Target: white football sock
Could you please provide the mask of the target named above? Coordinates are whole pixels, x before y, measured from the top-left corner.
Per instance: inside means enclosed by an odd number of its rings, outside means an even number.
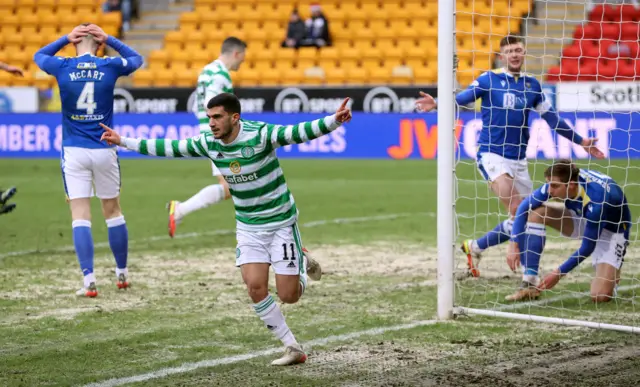
[[[268,328],[283,344],[286,348],[287,347],[298,343],[286,323],[283,315],[279,307],[271,295],[268,295],[265,299],[253,306],[255,311]]]
[[[97,282],[94,273],[90,273],[86,275],[85,275],[83,279],[83,284],[85,288],[89,288],[89,287],[92,282],[95,283]]]
[[[224,200],[225,194],[224,187],[219,184],[216,184],[205,187],[196,194],[184,202],[179,203],[176,210],[176,215],[178,218],[182,218],[190,213],[207,207],[211,205],[215,204]]]

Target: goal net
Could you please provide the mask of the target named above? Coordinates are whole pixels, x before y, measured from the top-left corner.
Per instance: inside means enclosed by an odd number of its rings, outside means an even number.
[[[640,290],[640,257],[637,252],[638,219],[640,212],[640,88],[639,30],[640,8],[631,1],[546,0],[458,0],[452,5],[439,1],[439,58],[438,111],[439,126],[452,129],[443,131],[439,149],[439,278],[439,316],[444,319],[453,315],[482,315],[619,330],[640,333],[640,316],[636,307]],[[544,170],[559,159],[571,159],[577,166],[610,176],[624,189],[631,210],[632,226],[618,286],[609,303],[594,303],[590,295],[591,286],[597,275],[589,256],[551,289],[543,292],[536,298],[526,298],[519,302],[507,301],[506,297],[516,292],[523,281],[522,268],[512,271],[507,264],[507,249],[509,242],[494,235],[489,241],[495,244],[483,251],[479,265],[480,277],[468,275],[467,257],[459,248],[465,240],[478,240],[509,218],[509,210],[492,191],[486,179],[505,173],[504,165],[493,163],[494,171],[479,170],[477,160],[485,104],[494,106],[485,115],[515,114],[530,108],[528,123],[530,135],[526,152],[528,171],[535,190],[545,183]],[[461,106],[452,98],[486,71],[499,74],[511,65],[500,60],[500,40],[508,35],[521,37],[526,48],[522,71],[540,81],[545,99],[578,134],[585,138],[596,138],[605,158],[600,160],[590,156],[582,147],[559,135],[535,110],[530,100],[535,84],[526,81],[520,93],[515,78],[492,77],[491,85],[484,95],[487,100]],[[580,246],[582,240],[568,238],[547,226],[546,239],[539,267],[540,279],[566,261]],[[488,137],[499,146],[505,142],[504,134]],[[458,65],[452,74],[444,71],[453,61]],[[453,221],[449,222],[441,216],[454,211]],[[447,38],[454,43],[454,48],[446,46]],[[447,23],[454,9],[453,23]],[[521,128],[506,128],[517,132]],[[600,237],[599,246],[606,242]]]

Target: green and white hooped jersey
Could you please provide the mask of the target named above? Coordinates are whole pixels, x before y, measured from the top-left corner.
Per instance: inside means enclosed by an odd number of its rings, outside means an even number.
[[[303,143],[325,135],[341,126],[332,115],[318,120],[287,126],[269,124],[261,122],[241,120],[239,136],[231,143],[225,144],[214,138],[212,132],[184,140],[169,140],[160,139],[145,140],[122,137],[121,146],[142,154],[166,157],[206,157],[212,160],[229,185],[235,208],[238,229],[250,231],[269,231],[294,224],[297,219],[297,210],[294,199],[287,185],[276,154],[276,149],[281,146]]]
[[[221,93],[233,93],[233,88],[231,78],[229,71],[220,60],[215,60],[204,67],[197,80],[196,98],[195,113],[198,120],[201,133],[210,133],[209,121],[206,115],[206,105],[211,98]]]

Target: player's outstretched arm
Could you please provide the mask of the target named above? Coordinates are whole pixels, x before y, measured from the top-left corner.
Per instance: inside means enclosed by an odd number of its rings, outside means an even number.
[[[490,87],[489,77],[488,73],[484,73],[470,84],[467,89],[456,95],[455,100],[460,105],[467,105],[483,97]],[[429,112],[437,108],[437,100],[430,95],[420,91],[421,98],[415,101],[416,110],[419,112]]]
[[[350,99],[346,98],[342,103],[334,115],[308,122],[303,122],[296,125],[289,125],[287,126],[266,124],[267,138],[274,148],[287,145],[303,143],[325,135],[340,127],[342,123],[349,122],[352,116],[351,111],[347,106]]]
[[[574,143],[580,145],[592,156],[599,159],[603,159],[605,157],[603,152],[596,147],[597,138],[584,138],[574,131],[559,115],[547,100],[541,92],[541,101],[536,108],[540,115],[548,124],[552,128],[560,135],[568,139]]]
[[[146,155],[164,157],[208,157],[207,146],[204,136],[198,136],[183,140],[147,139],[121,137],[116,131],[101,123],[99,124],[105,131],[101,137],[101,141],[105,141],[110,145],[116,145]]]
[[[88,35],[89,28],[85,26],[78,26],[72,30],[72,32],[43,47],[34,54],[34,62],[44,71],[51,75],[54,75],[59,67],[61,62],[58,58],[54,57],[54,55],[69,43],[78,43],[84,36]]]

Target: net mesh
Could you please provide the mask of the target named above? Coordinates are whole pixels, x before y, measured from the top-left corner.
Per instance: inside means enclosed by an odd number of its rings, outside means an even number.
[[[622,187],[630,203],[633,225],[617,291],[612,301],[605,304],[593,304],[589,295],[592,282],[596,277],[590,256],[553,288],[543,293],[537,300],[517,303],[506,301],[505,297],[515,292],[522,281],[522,271],[512,272],[506,263],[508,242],[484,250],[479,266],[480,278],[468,276],[466,255],[457,250],[455,301],[456,306],[514,312],[636,326],[640,326],[636,308],[637,293],[640,288],[640,265],[635,258],[639,188],[638,184],[640,135],[638,104],[640,92],[634,81],[640,78],[640,61],[638,57],[638,33],[640,9],[629,2],[555,1],[458,1],[456,16],[456,46],[458,92],[463,90],[482,73],[504,67],[498,54],[500,40],[507,35],[521,36],[526,46],[526,55],[522,70],[539,80],[546,99],[580,136],[597,138],[599,147],[607,157],[603,160],[595,160],[583,148],[560,136],[535,111],[530,114],[530,137],[527,150],[528,170],[535,189],[544,184],[544,170],[559,158],[570,158],[581,168],[594,170],[611,177]],[[480,102],[466,106],[458,106],[457,118],[462,130],[457,130],[458,144],[455,185],[456,197],[457,243],[479,238],[509,217],[509,211],[498,199],[477,167],[478,137],[483,125]],[[546,233],[546,245],[540,261],[541,277],[558,267],[580,246],[581,240],[573,240],[549,229]],[[506,101],[497,101],[498,108],[491,111],[500,115]]]

